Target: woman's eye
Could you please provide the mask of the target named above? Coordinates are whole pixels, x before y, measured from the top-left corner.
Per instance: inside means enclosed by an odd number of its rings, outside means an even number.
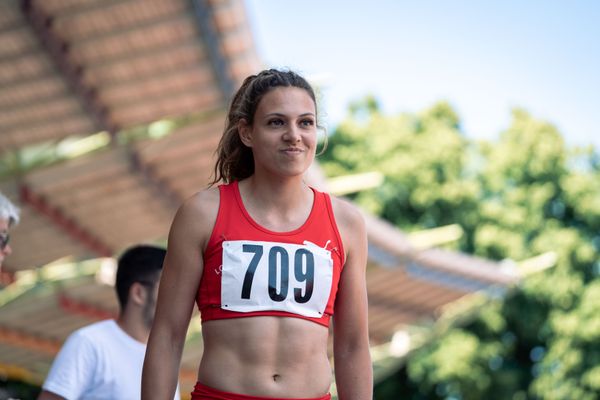
[[[306,127],[315,125],[314,124],[314,121],[311,119],[306,119],[301,121],[301,125]]]
[[[285,123],[280,119],[273,119],[268,121],[268,124],[272,126],[281,126]]]

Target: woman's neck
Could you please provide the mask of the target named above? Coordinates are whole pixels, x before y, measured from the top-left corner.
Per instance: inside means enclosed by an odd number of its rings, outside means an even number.
[[[277,181],[270,179],[262,179],[254,175],[239,183],[240,193],[247,212],[260,224],[268,228],[280,231],[290,230],[301,226],[308,217],[312,208],[314,194],[310,188],[305,184],[301,176],[297,178]]]

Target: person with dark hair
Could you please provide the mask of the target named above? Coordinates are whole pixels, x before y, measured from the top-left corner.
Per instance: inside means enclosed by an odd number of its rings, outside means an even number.
[[[168,399],[174,393],[185,337],[195,301],[202,314],[203,353],[192,399],[227,399],[242,400],[290,399],[329,400],[332,375],[327,349],[330,323],[333,316],[333,347],[336,383],[340,400],[367,400],[372,398],[372,368],[369,350],[365,272],[367,255],[366,229],[361,215],[351,204],[316,190],[305,183],[303,176],[315,158],[318,122],[314,91],[305,79],[293,72],[269,69],[247,78],[235,95],[230,106],[224,132],[217,150],[214,180],[209,188],[194,195],[181,206],[174,219],[169,236],[167,255],[158,298],[156,316],[149,339],[142,380],[142,399]]]
[[[9,230],[11,228],[19,222],[20,211],[7,197],[0,193],[0,272],[5,257],[11,254],[12,250],[9,244],[10,237]]]
[[[166,251],[159,247],[147,245],[138,245],[125,251],[119,259],[117,269],[115,287],[120,309],[118,319],[98,322],[82,328],[71,334],[55,359],[37,400],[69,399],[139,399],[141,395],[141,375],[146,346],[154,315],[158,286]],[[178,392],[174,398],[180,399]]]

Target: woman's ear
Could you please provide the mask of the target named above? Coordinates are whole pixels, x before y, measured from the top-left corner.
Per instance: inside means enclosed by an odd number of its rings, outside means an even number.
[[[251,127],[245,119],[240,119],[237,125],[238,131],[239,136],[242,143],[248,147],[252,147],[251,134]]]

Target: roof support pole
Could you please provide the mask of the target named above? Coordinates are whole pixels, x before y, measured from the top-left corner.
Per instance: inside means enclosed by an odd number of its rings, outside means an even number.
[[[228,67],[228,63],[226,58],[221,49],[220,36],[215,25],[213,7],[210,0],[192,0],[198,28],[210,59],[215,76],[222,91],[226,97],[233,94],[235,89],[235,84]],[[228,101],[227,97],[224,101]]]

